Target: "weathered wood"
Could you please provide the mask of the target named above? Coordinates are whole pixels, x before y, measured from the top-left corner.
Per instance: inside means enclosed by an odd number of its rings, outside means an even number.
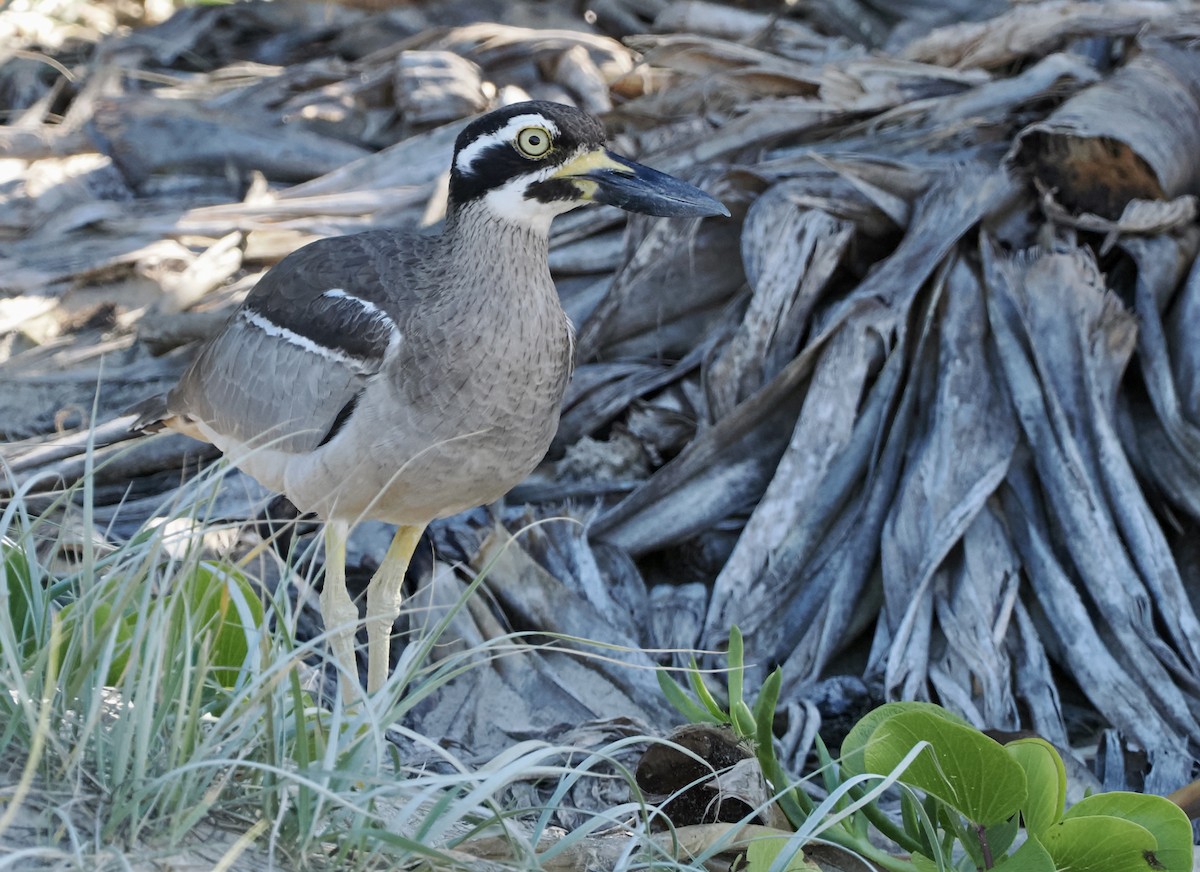
[[[938,348],[925,359],[932,366],[913,376],[929,383],[922,404],[930,407],[912,440],[911,455],[883,530],[881,558],[886,605],[884,616],[892,632],[885,670],[885,687],[909,698],[919,695],[929,669],[929,639],[909,641],[919,611],[942,603],[934,588],[953,583],[954,561],[947,568],[950,577],[936,575],[1005,476],[1016,446],[1017,430],[1005,393],[990,377],[987,365],[987,320],[983,289],[978,279],[962,261],[955,262],[947,277],[938,320]],[[987,577],[960,578],[956,592],[964,598],[974,592],[989,600],[975,620],[986,627],[978,644],[960,640],[960,656],[986,659],[990,668],[1000,668],[999,656],[985,657],[989,649],[998,655],[998,644],[983,646],[999,617],[1000,586],[1009,582],[1002,574],[988,573]],[[985,695],[989,705],[1008,712],[1005,722],[1015,723],[1007,674]],[[971,602],[946,612],[939,623],[953,647],[955,628],[970,619]],[[958,452],[963,452],[955,462],[946,462]],[[989,671],[976,671],[976,680]]]
[[[746,217],[742,241],[742,260],[753,295],[746,313],[734,336],[720,351],[708,370],[708,388],[713,415],[721,418],[780,371],[799,349],[810,315],[849,246],[854,226],[819,209],[806,209],[793,201],[786,186],[780,184],[759,198]]]
[[[1162,717],[1137,728],[1157,746],[1180,747],[1199,730],[1180,679],[1194,685],[1190,672],[1198,661],[1184,662],[1148,628],[1150,598],[1141,575],[1123,545],[1103,482],[1112,474],[1118,481],[1129,472],[1106,465],[1113,459],[1108,449],[1116,440],[1111,420],[1113,382],[1125,367],[1135,339],[1131,319],[1104,290],[1092,261],[1081,251],[1047,255],[1027,263],[997,260],[987,249],[990,319],[1015,408],[1033,452],[1032,462],[1045,488],[1045,498],[1063,532],[1061,545],[1101,618],[1103,628],[1122,653],[1136,683],[1145,688]],[[1027,528],[1018,541],[1024,559],[1041,564],[1034,581],[1054,586],[1039,589],[1039,600],[1046,611],[1067,605],[1063,588],[1068,576],[1059,568],[1044,535],[1037,532],[1043,520],[1031,512],[1030,478],[1022,470],[1020,500]],[[1093,677],[1085,690],[1102,711],[1100,676]],[[1098,657],[1099,637],[1076,643],[1092,657]],[[1083,651],[1061,652],[1074,661]],[[1195,620],[1189,609],[1182,618],[1190,625]],[[1057,317],[1060,312],[1071,312],[1072,318]],[[1077,592],[1070,597],[1082,606]]]
[[[365,155],[365,151],[350,144],[282,127],[265,127],[259,119],[249,119],[196,105],[182,105],[153,98],[127,97],[99,102],[89,131],[101,151],[109,156],[131,184],[140,185],[152,175],[185,170],[221,176],[232,169],[239,172],[260,171],[273,180],[296,182],[311,179]]]
[[[1149,0],[1111,0],[1102,5],[1074,0],[1052,0],[1045,2],[1018,5],[994,17],[947,25],[914,40],[902,50],[902,57],[959,68],[976,67],[994,69],[1026,57],[1039,57],[1062,48],[1072,40],[1092,38],[1132,38],[1148,29],[1167,35],[1187,30],[1186,24],[1196,22],[1195,13]]]
[[[1028,171],[1047,189],[1054,189],[1058,200],[1073,210],[1091,212],[1110,218],[1118,217],[1132,199],[1167,199],[1200,192],[1200,161],[1194,145],[1200,138],[1200,53],[1153,41],[1129,63],[1107,79],[1080,92],[1044,120],[1025,128],[1015,142],[1009,160]]]

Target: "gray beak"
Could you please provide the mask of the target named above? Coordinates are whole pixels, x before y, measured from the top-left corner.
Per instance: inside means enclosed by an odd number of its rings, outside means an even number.
[[[585,199],[612,205],[627,211],[665,217],[679,217],[730,216],[728,209],[712,196],[685,182],[606,150],[598,150],[581,156],[562,167],[555,177],[573,181]]]
[[[623,165],[623,170],[599,168],[583,176],[597,184],[597,189],[591,198],[597,202],[609,204],[627,211],[665,217],[702,216],[730,216],[729,211],[722,203],[703,191],[679,179],[608,151],[607,156],[615,163]]]

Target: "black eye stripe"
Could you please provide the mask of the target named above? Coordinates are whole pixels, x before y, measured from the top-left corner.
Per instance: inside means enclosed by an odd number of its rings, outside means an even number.
[[[462,202],[479,197],[501,186],[515,177],[527,175],[539,165],[521,153],[511,142],[497,142],[482,150],[472,163],[470,172],[464,173],[453,170],[451,176],[451,192],[457,201]]]

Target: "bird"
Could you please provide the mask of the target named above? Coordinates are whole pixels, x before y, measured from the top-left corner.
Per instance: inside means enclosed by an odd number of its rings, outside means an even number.
[[[314,241],[283,258],[260,279],[222,329],[201,348],[173,389],[134,406],[136,432],[175,430],[214,444],[231,463],[324,523],[325,573],[319,603],[330,651],[339,663],[343,702],[353,703],[358,679],[354,633],[360,617],[345,584],[346,542],[353,525],[369,518],[398,526],[394,538],[367,587],[368,695],[383,687],[390,673],[391,630],[401,610],[403,578],[422,533],[431,521],[496,501],[531,472],[549,449],[574,361],[574,330],[560,303],[547,262],[552,218],[587,203],[610,204],[626,211],[666,217],[730,216],[722,203],[696,187],[611,151],[600,119],[569,105],[534,100],[505,106],[474,119],[459,133],[453,149],[445,214],[440,230],[378,229]]]

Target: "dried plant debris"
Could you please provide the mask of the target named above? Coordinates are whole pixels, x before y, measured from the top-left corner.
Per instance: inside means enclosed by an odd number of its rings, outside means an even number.
[[[1200,58],[1194,52],[1152,40],[1134,59],[1103,81],[1079,92],[1043,121],[1024,129],[1014,145],[1012,160],[1031,171],[1046,188],[1056,190],[1058,199],[1072,211],[1093,212],[1115,220],[1133,199],[1167,200],[1196,190],[1200,183],[1200,160],[1186,144],[1200,140]]]
[[[1151,769],[1121,776],[1135,786],[1176,789],[1200,750],[1200,581],[1194,568],[1200,530],[1200,235],[1195,226],[1200,128],[1200,18],[1191,6],[1156,2],[906,3],[883,14],[877,4],[819,2],[756,10],[754,4],[597,2],[591,22],[548,4],[412,3],[378,12],[361,4],[248,4],[186,7],[167,19],[101,35],[116,19],[81,16],[71,39],[50,40],[31,18],[3,23],[21,49],[2,56],[0,86],[9,110],[0,133],[0,416],[8,476],[44,503],[81,472],[89,425],[105,460],[95,487],[97,535],[128,535],[176,495],[180,474],[211,456],[184,438],[122,444],[121,408],[167,384],[265,269],[304,240],[374,226],[416,226],[438,221],[452,139],[471,114],[527,96],[570,101],[602,114],[621,146],[720,195],[735,217],[674,223],[585,209],[555,223],[551,260],[565,305],[578,323],[579,362],[551,456],[505,503],[434,524],[430,562],[414,571],[409,632],[444,614],[484,566],[484,586],[452,620],[464,645],[519,631],[538,644],[489,660],[413,713],[417,727],[484,756],[515,740],[624,716],[659,730],[669,725],[652,668],[687,662],[680,648],[720,651],[734,622],[744,631],[752,676],[783,666],[786,749],[799,769],[822,711],[836,721],[846,680],[868,695],[934,698],[984,727],[1035,730],[1061,745],[1094,746],[1104,725],[1108,786],[1143,751]],[[226,519],[251,522],[266,496],[242,488],[218,505]],[[369,575],[378,538],[364,535],[351,566]],[[253,549],[267,526],[248,524],[233,548]]]

